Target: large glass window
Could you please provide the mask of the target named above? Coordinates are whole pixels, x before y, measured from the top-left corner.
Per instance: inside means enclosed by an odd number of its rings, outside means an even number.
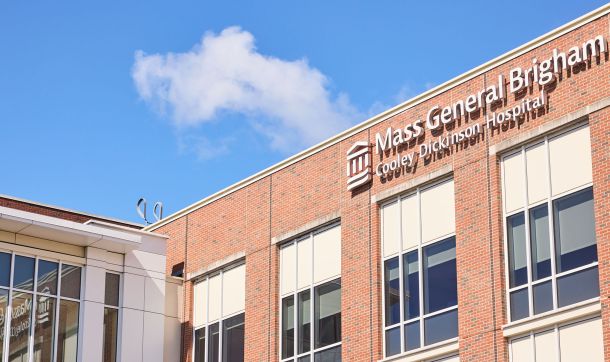
[[[384,257],[384,352],[387,357],[458,337],[458,327],[456,255],[453,180],[446,180],[389,201],[381,206],[382,242],[382,250]]]
[[[524,147],[502,158],[503,186],[503,200],[506,232],[509,320],[516,321],[600,296],[597,263],[597,246],[596,242],[590,167],[579,165],[580,173],[576,175],[567,168],[565,160],[561,161],[561,156],[578,157],[578,163],[590,163],[589,130],[584,126],[546,139],[534,145]],[[568,154],[565,148],[569,147]]]
[[[77,361],[78,316],[80,303],[80,280],[81,268],[58,261],[47,260],[4,252],[0,252],[0,303],[0,361],[7,356],[9,361],[19,361],[50,362],[54,361],[67,362]],[[66,267],[71,268],[73,274],[78,274],[78,284],[71,286],[72,292],[69,296],[58,292],[62,285],[69,284],[74,280],[61,275],[59,271]],[[76,315],[70,322],[66,324],[66,315]],[[66,328],[72,331],[71,336],[66,336]],[[3,335],[8,330],[8,336]],[[4,342],[8,337],[8,343]]]
[[[313,361],[336,362],[341,361],[341,281],[340,277],[341,265],[341,229],[339,225],[330,225],[282,245],[280,251],[280,267],[281,321],[280,356],[282,361]]]
[[[206,276],[197,282],[194,286],[194,349],[193,353],[195,362],[244,362],[245,313],[245,264],[232,266]]]

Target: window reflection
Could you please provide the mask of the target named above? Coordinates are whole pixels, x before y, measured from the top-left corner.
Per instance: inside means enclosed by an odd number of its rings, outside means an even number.
[[[80,281],[81,267],[65,265],[58,262],[0,252],[0,347],[0,361],[17,362],[77,362],[78,333],[80,298]],[[62,288],[62,293],[58,293],[59,271],[66,282]],[[58,294],[76,299],[72,301],[58,298]],[[11,319],[7,319],[8,315],[9,295]],[[12,284],[11,286],[11,264],[12,260],[14,264],[12,270]],[[4,336],[5,328],[8,328],[8,335]],[[21,290],[28,290],[36,293],[29,293]],[[105,323],[109,319],[105,315]],[[10,325],[6,326],[7,320]]]
[[[15,255],[15,262],[13,280],[13,287],[19,289],[26,290],[30,291],[33,290],[34,278],[34,271],[35,259],[18,255]]]
[[[521,213],[511,216],[507,220],[507,226],[509,266],[509,275],[510,287],[515,287],[527,283],[527,253],[525,231],[525,221],[523,213]]]
[[[52,361],[53,353],[53,340],[55,321],[56,299],[48,296],[37,296],[36,301],[36,312],[34,332],[34,345],[33,360],[36,362],[48,362]]]
[[[7,287],[9,287],[10,280],[11,260],[12,256],[11,254],[3,253],[0,252],[0,286]]]
[[[215,323],[209,326],[208,356],[208,362],[218,362],[219,358],[219,328],[218,323]]]
[[[65,300],[61,300],[60,305],[58,322],[59,324],[58,328],[57,357],[57,362],[76,362],[77,358],[78,335],[79,323],[79,303],[74,301]]]
[[[532,261],[532,280],[538,280],[547,277],[551,275],[551,258],[548,217],[548,209],[546,205],[541,206],[530,210],[530,229],[531,247],[532,251],[531,255]]]
[[[222,321],[223,329],[223,362],[244,362],[244,313],[240,314]]]
[[[205,360],[205,332],[206,328],[201,328],[195,331],[195,342],[194,340],[195,345],[194,360],[196,362],[204,362]]]
[[[315,332],[315,348],[318,348],[333,344],[341,341],[341,283],[339,278],[337,280],[321,285],[315,288],[315,306],[314,310]]]
[[[404,296],[404,318],[407,320],[419,316],[419,271],[418,254],[416,250],[403,256],[403,264]]]
[[[591,188],[566,197],[559,199],[554,202],[555,241],[557,253],[556,255],[557,271],[560,272],[570,270],[597,261],[597,255],[596,240],[593,207],[593,193]]]
[[[385,325],[390,326],[399,322],[400,320],[400,295],[399,264],[398,256],[389,260],[385,261],[385,315]]]
[[[13,292],[12,303],[12,310],[8,357],[10,362],[25,361],[29,360],[28,348],[29,346],[29,335],[31,323],[32,301],[32,294],[20,292]]]
[[[299,302],[298,305],[298,353],[302,353],[310,351],[310,343],[311,345],[310,336],[311,325],[310,320],[310,290],[300,292],[298,298]]]
[[[455,238],[450,238],[443,241],[436,243],[424,248],[424,267],[423,271],[424,281],[424,297],[425,313],[431,313],[446,308],[457,305],[457,284],[456,261]]]
[[[103,362],[115,362],[116,360],[117,341],[118,319],[118,310],[113,308],[106,307],[104,310],[103,342]]]
[[[5,324],[7,315],[8,303],[9,291],[5,289],[0,289],[0,346],[5,346],[4,345],[4,340]],[[3,349],[0,347],[0,361],[3,361],[4,356]]]
[[[110,273],[106,273],[105,290],[105,304],[112,306],[119,306],[119,291],[120,277],[118,274]]]
[[[290,357],[294,355],[294,296],[290,296],[283,299],[282,304],[282,358]]]
[[[37,287],[37,292],[41,293],[57,295],[57,285],[58,263],[43,260],[39,260],[38,264]]]
[[[82,268],[70,265],[64,264],[62,265],[61,280],[61,296],[69,298],[78,299],[80,298],[81,272],[81,269]]]

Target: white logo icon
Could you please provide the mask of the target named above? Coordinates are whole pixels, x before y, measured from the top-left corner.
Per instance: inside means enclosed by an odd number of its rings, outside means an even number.
[[[370,146],[368,142],[362,141],[357,141],[347,152],[347,178],[348,190],[352,190],[372,180],[371,171],[371,165]]]

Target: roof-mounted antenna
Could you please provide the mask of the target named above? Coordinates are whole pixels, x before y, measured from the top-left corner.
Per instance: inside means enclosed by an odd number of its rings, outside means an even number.
[[[152,224],[154,222],[149,221],[147,217],[148,217],[147,212],[147,200],[142,197],[137,202],[136,206],[136,210],[139,216],[148,224]],[[160,221],[163,217],[163,203],[159,201],[154,204],[153,209],[153,216],[156,221]]]

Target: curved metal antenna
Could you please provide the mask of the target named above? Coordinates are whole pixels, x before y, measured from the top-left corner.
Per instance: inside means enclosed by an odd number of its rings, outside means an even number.
[[[136,210],[138,214],[146,223],[151,224],[147,219],[146,214],[147,216],[147,203],[146,199],[142,197],[137,202],[136,206]]]
[[[154,204],[153,211],[153,215],[156,220],[156,221],[160,221],[163,217],[163,203],[159,201]]]

